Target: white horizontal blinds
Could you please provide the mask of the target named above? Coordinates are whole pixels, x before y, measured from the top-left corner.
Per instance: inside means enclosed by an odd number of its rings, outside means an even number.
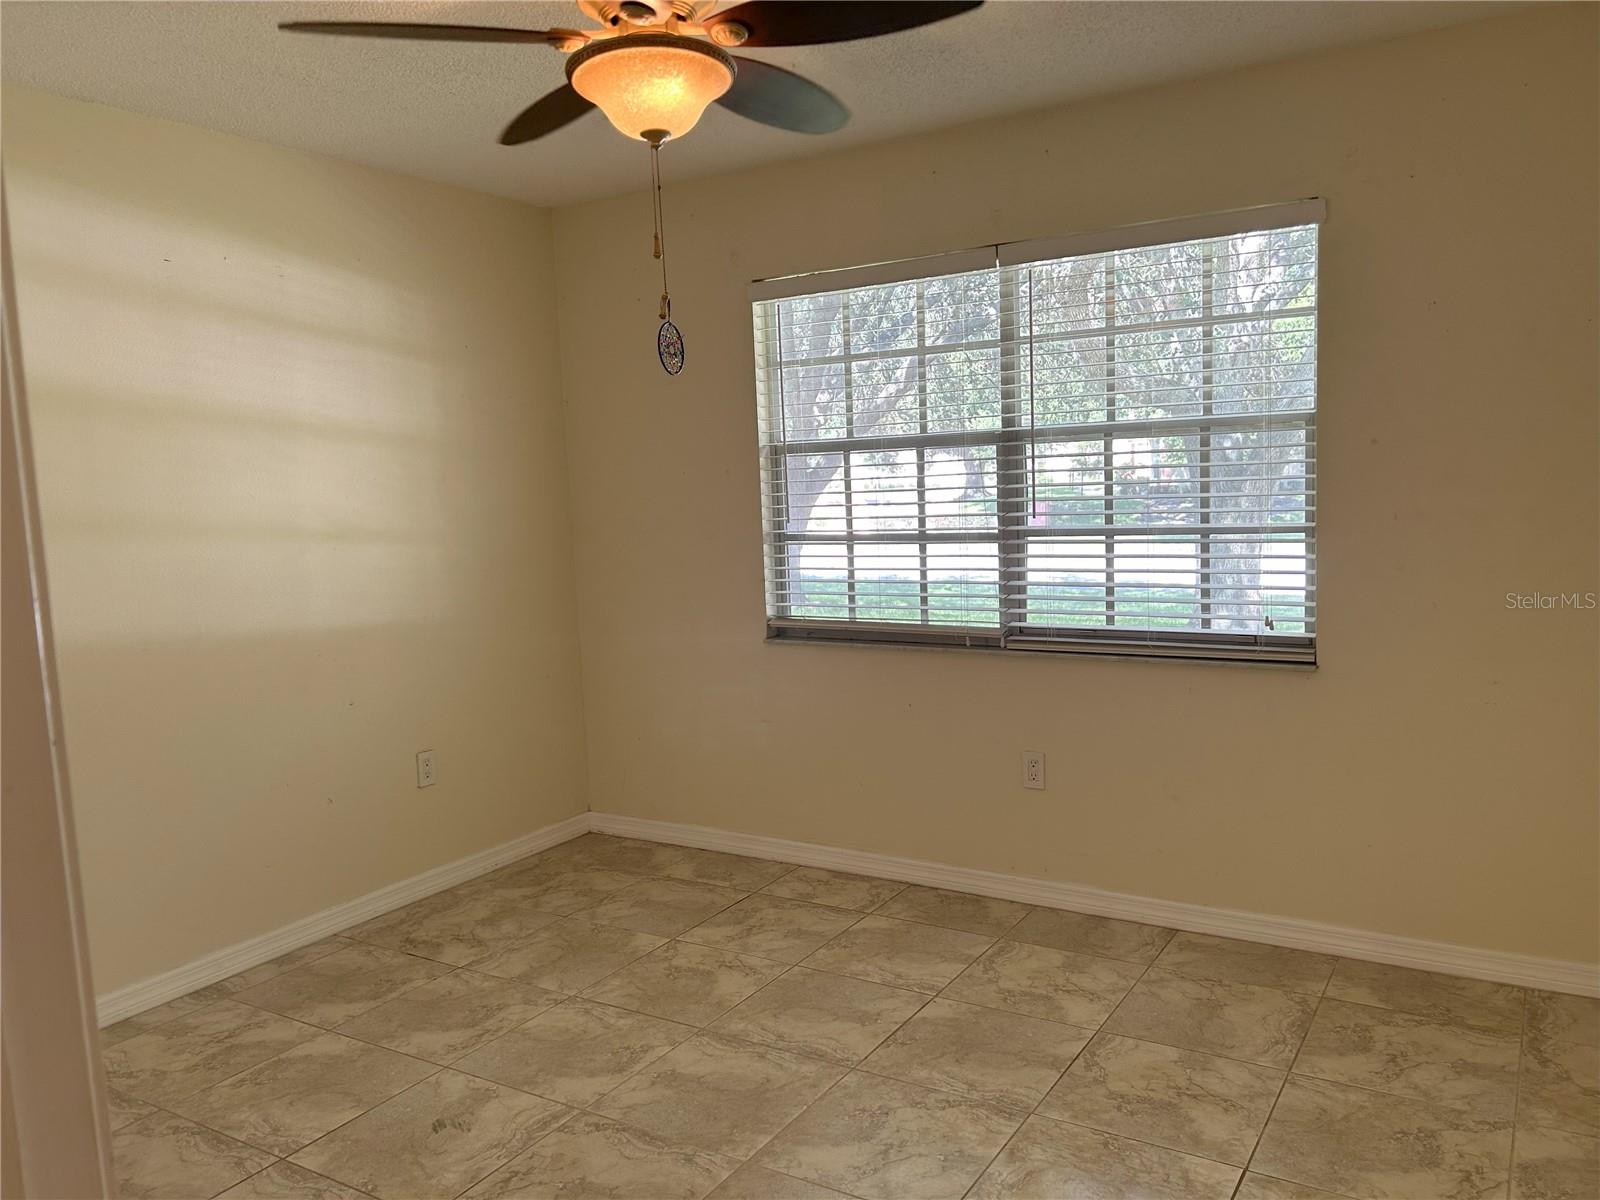
[[[777,633],[1003,644],[1010,647],[1312,661],[1315,627],[1315,368],[1318,201],[1247,212],[757,285],[754,291],[769,626]]]
[[[996,454],[1000,425],[1000,321],[997,271],[988,269],[757,302],[756,306],[769,616],[778,621],[833,622],[998,635],[1000,621]]]
[[[1309,657],[1315,630],[1315,458],[1317,226],[1303,225],[1029,262],[1002,268],[1002,288],[1019,330],[1004,352],[1018,376],[1028,453],[1016,469],[1022,511],[1013,514],[1020,550],[1008,564],[1005,623],[1018,639],[1096,638],[1155,643],[1200,641],[1234,648],[1229,656]]]
[[[759,280],[750,285],[749,295],[752,302],[810,296],[920,279],[937,278],[991,269],[996,265],[996,247],[989,246],[913,259]]]

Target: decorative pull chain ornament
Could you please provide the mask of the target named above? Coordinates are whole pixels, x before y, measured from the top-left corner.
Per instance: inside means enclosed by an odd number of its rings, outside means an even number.
[[[653,245],[654,258],[660,261],[662,269],[662,290],[658,317],[662,322],[658,330],[657,345],[659,361],[668,375],[675,376],[682,371],[685,359],[684,341],[681,332],[671,318],[671,298],[669,293],[659,166],[659,148],[665,135],[659,130],[648,130],[642,135],[651,145],[652,196],[654,232]]]

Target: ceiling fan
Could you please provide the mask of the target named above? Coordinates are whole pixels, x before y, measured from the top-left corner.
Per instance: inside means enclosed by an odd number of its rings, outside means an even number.
[[[830,43],[888,35],[939,21],[978,7],[982,0],[751,0],[717,11],[716,0],[578,0],[581,10],[600,24],[600,28],[535,30],[464,25],[351,21],[294,21],[278,26],[292,32],[399,39],[547,45],[570,55],[566,65],[568,83],[539,99],[512,120],[499,137],[502,144],[517,145],[542,137],[599,107],[620,133],[656,145],[689,132],[711,101],[757,123],[815,135],[834,131],[845,125],[850,113],[832,93],[799,75],[762,61],[729,54],[727,47],[783,47]]]
[[[654,256],[661,264],[662,280],[656,348],[663,370],[675,377],[684,367],[684,338],[672,319],[658,156],[662,143],[690,131],[712,101],[753,121],[782,129],[818,134],[836,131],[848,121],[848,109],[828,91],[801,76],[763,61],[731,55],[725,47],[780,47],[830,43],[881,36],[930,24],[978,7],[983,0],[749,0],[719,11],[716,0],[578,0],[580,9],[601,26],[593,30],[540,30],[445,24],[344,21],[295,21],[278,26],[292,32],[400,39],[547,45],[570,55],[566,64],[567,83],[536,101],[511,121],[498,140],[512,146],[545,136],[599,107],[617,131],[650,145]]]

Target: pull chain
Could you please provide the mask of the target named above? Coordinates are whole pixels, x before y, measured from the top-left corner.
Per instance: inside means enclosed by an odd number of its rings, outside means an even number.
[[[666,134],[648,130],[644,137],[650,142],[654,257],[661,262],[662,288],[659,316],[661,323],[657,333],[657,351],[662,366],[668,375],[676,376],[683,370],[685,353],[682,333],[671,319],[671,302],[668,284],[663,207],[659,161],[659,147]]]
[[[651,164],[654,247],[654,257],[662,263],[662,290],[659,317],[662,321],[670,320],[671,306],[668,284],[664,234],[664,214],[662,202],[659,162],[659,141],[652,141],[650,146]]]

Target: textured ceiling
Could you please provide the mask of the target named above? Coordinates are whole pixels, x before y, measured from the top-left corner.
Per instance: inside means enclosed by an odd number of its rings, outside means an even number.
[[[536,27],[589,27],[575,4],[554,2],[350,2],[42,2],[7,0],[0,6],[0,56],[6,81],[545,205],[565,204],[642,188],[649,172],[643,148],[618,136],[597,113],[530,145],[506,149],[495,141],[506,121],[538,95],[564,82],[564,56],[546,47],[374,41],[281,34],[273,26],[288,19],[426,20]],[[984,8],[925,29],[865,42],[744,53],[805,73],[837,93],[854,113],[845,131],[820,138],[763,128],[714,106],[691,135],[662,152],[668,178],[688,178],[830,149],[1494,15],[1511,4],[1436,2],[1183,3],[992,0]]]

